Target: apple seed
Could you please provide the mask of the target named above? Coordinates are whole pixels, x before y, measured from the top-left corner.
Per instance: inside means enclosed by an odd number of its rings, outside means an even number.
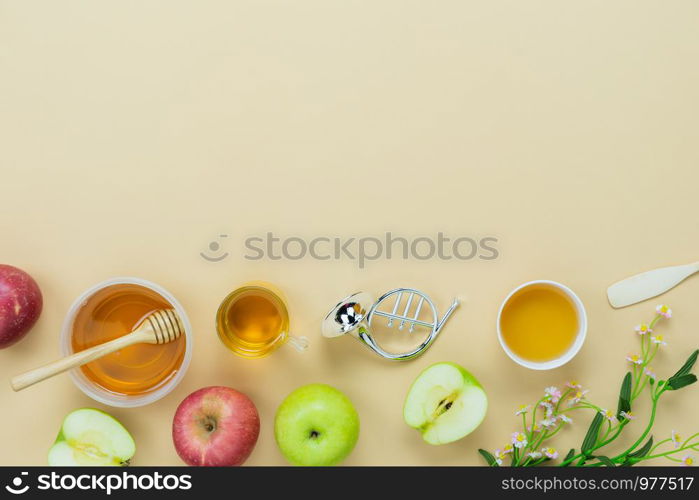
[[[208,433],[211,433],[215,431],[217,426],[216,425],[216,421],[213,417],[206,416],[201,420],[201,424]]]

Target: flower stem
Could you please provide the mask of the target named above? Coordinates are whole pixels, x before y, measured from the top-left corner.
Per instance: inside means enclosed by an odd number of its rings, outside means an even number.
[[[672,441],[670,438],[666,438],[668,439],[665,439],[656,443],[649,451],[649,455],[653,453],[658,447],[667,442]]]
[[[614,461],[624,458],[631,453],[641,444],[648,434],[653,426],[656,414],[658,399],[662,393],[656,395],[652,400],[652,404],[651,415],[648,423],[644,431],[640,437],[624,452],[611,459]]]

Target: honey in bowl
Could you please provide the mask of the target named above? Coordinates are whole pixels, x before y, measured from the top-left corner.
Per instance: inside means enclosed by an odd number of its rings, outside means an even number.
[[[141,285],[124,283],[111,285],[101,289],[87,299],[78,311],[73,321],[71,342],[73,353],[110,341],[129,333],[141,324],[144,318],[157,310],[173,308],[171,304],[155,291]],[[127,347],[85,365],[80,368],[84,376],[92,383],[109,392],[122,395],[143,395],[159,389],[175,377],[184,360],[186,341],[182,335],[177,341],[161,345],[138,344]]]
[[[573,345],[580,329],[580,323],[575,305],[569,297],[556,287],[545,284],[537,284],[522,288],[511,297],[504,306],[500,318],[500,329],[504,342],[513,353],[523,359],[534,362],[544,362],[557,359],[564,355]]]

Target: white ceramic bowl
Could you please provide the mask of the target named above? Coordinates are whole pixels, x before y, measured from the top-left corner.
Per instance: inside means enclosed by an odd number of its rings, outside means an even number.
[[[60,337],[60,348],[62,356],[67,356],[73,353],[71,342],[74,321],[77,314],[80,309],[92,295],[107,287],[122,284],[130,284],[139,285],[155,292],[161,296],[173,306],[182,321],[185,331],[185,351],[182,363],[174,377],[166,384],[154,391],[141,395],[120,395],[107,391],[90,381],[79,368],[70,371],[70,376],[76,386],[85,394],[96,401],[114,407],[139,407],[155,402],[168,394],[180,383],[186,372],[191,361],[193,344],[191,326],[187,316],[181,304],[166,290],[154,283],[142,279],[131,277],[118,277],[104,281],[93,286],[76,299],[70,308],[64,321]]]
[[[497,318],[497,330],[499,342],[504,350],[512,360],[524,367],[536,370],[547,370],[559,367],[571,360],[580,350],[586,338],[587,326],[587,315],[583,304],[579,297],[569,288],[562,284],[554,281],[546,280],[535,280],[523,284],[514,289],[505,299],[500,307]],[[555,359],[543,362],[538,362],[532,361],[522,358],[513,352],[504,341],[501,329],[501,316],[505,306],[517,292],[529,287],[538,285],[546,285],[555,288],[560,291],[570,299],[576,310],[578,321],[578,330],[574,342],[566,352],[559,357]]]

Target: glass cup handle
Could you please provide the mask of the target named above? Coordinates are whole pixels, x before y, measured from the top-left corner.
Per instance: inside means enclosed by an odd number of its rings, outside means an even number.
[[[309,341],[307,337],[303,336],[298,336],[288,335],[288,341],[297,351],[301,353],[307,350],[309,346]]]

